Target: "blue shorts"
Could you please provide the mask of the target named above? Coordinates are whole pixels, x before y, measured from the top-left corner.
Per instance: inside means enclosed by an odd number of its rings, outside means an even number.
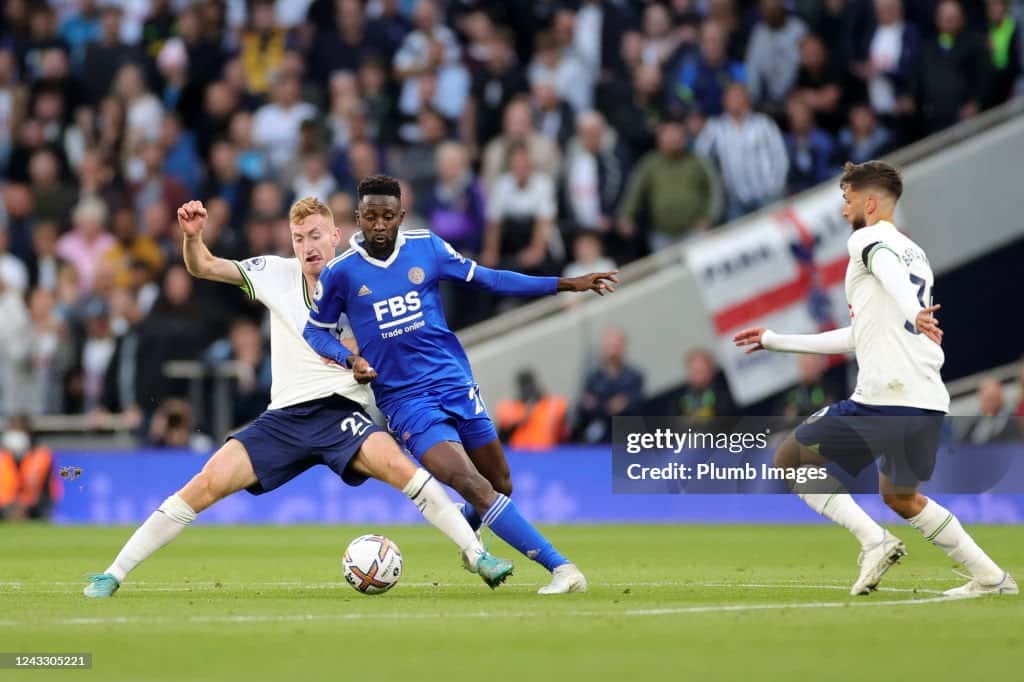
[[[349,463],[370,435],[383,430],[373,423],[359,404],[338,395],[328,397],[279,409],[265,411],[249,425],[228,437],[236,439],[246,448],[258,481],[246,490],[255,495],[263,494],[281,486],[313,466],[320,464],[328,465],[347,485],[356,486],[362,484],[367,478],[348,470]]]
[[[933,471],[945,416],[944,412],[904,406],[886,406],[866,405],[848,399],[833,404],[808,417],[795,431],[796,440],[806,447],[816,448],[819,454],[829,461],[835,463],[853,476],[875,461],[879,470],[900,487],[914,487],[930,478]]]
[[[469,451],[496,440],[498,435],[484,405],[477,386],[467,385],[450,389],[428,390],[413,397],[401,399],[386,407],[378,405],[387,416],[389,429],[404,447],[419,461],[432,446],[445,441],[461,442],[465,449]]]

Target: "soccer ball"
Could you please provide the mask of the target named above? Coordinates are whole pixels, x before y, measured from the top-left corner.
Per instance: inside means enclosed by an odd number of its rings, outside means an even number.
[[[401,552],[396,544],[385,536],[369,534],[358,537],[349,544],[344,554],[342,562],[345,579],[354,589],[365,594],[379,594],[390,590],[400,579],[403,565]]]

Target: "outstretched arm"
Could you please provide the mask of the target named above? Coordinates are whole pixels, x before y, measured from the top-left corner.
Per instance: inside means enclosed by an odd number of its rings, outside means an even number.
[[[614,292],[614,285],[618,283],[617,272],[593,273],[574,278],[556,277],[537,277],[506,270],[493,270],[473,263],[465,280],[472,286],[505,296],[532,296],[549,295],[561,292],[578,292],[593,291],[601,295]]]
[[[227,283],[242,287],[248,286],[237,265],[232,261],[214,256],[203,241],[202,233],[207,217],[207,212],[201,201],[188,201],[177,210],[178,221],[184,235],[183,253],[185,265],[189,273],[198,278]]]
[[[846,327],[817,334],[791,335],[778,334],[761,326],[744,330],[735,335],[733,340],[737,347],[747,347],[746,353],[748,354],[761,350],[832,355],[849,353],[854,351],[852,327]]]

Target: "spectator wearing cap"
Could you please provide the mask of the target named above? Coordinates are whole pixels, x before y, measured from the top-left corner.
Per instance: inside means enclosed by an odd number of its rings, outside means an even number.
[[[746,55],[746,80],[752,100],[758,104],[773,107],[781,107],[796,78],[799,65],[799,44],[807,32],[807,26],[799,17],[787,14],[784,0],[759,0],[760,19],[751,32]]]
[[[57,255],[73,265],[79,276],[79,290],[82,295],[91,292],[98,265],[104,253],[116,244],[116,240],[104,228],[107,218],[107,207],[98,199],[86,199],[78,203],[72,213],[72,230],[61,237],[57,244]]]
[[[710,229],[721,206],[721,191],[714,171],[705,160],[688,151],[686,129],[683,120],[672,118],[660,123],[657,130],[657,148],[640,159],[630,179],[618,213],[620,233],[627,238],[642,239],[645,234],[653,251],[664,248],[689,234]]]
[[[670,64],[667,70],[666,91],[668,97],[679,104],[695,107],[706,116],[715,116],[722,113],[722,100],[725,86],[733,82],[745,82],[744,64],[730,58],[727,52],[727,36],[723,27],[718,21],[708,19],[701,25],[700,48],[696,54],[691,50],[683,50]]]
[[[753,111],[747,89],[742,84],[732,84],[727,88],[724,98],[725,113],[708,121],[694,145],[695,151],[705,158],[714,160],[720,170],[728,201],[728,219],[733,220],[764,206],[783,196],[789,163],[784,140],[775,122],[768,116]]]

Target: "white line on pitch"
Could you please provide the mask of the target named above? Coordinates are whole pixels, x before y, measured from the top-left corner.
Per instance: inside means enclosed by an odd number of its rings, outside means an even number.
[[[12,621],[0,621],[0,625],[16,626],[21,625],[82,625],[127,624],[222,623],[300,622],[366,620],[442,620],[448,618],[524,618],[537,616],[537,612],[498,612],[476,611],[459,613],[358,613],[336,614],[277,614],[214,616],[195,616],[182,619],[174,619],[163,617],[128,616],[106,617],[83,617],[60,619],[46,623],[20,623]],[[725,604],[648,609],[569,611],[563,614],[572,617],[641,617],[709,613],[803,609],[821,609],[918,605],[957,601],[965,598],[940,596],[917,599],[905,599],[873,601],[808,602],[785,604]]]

